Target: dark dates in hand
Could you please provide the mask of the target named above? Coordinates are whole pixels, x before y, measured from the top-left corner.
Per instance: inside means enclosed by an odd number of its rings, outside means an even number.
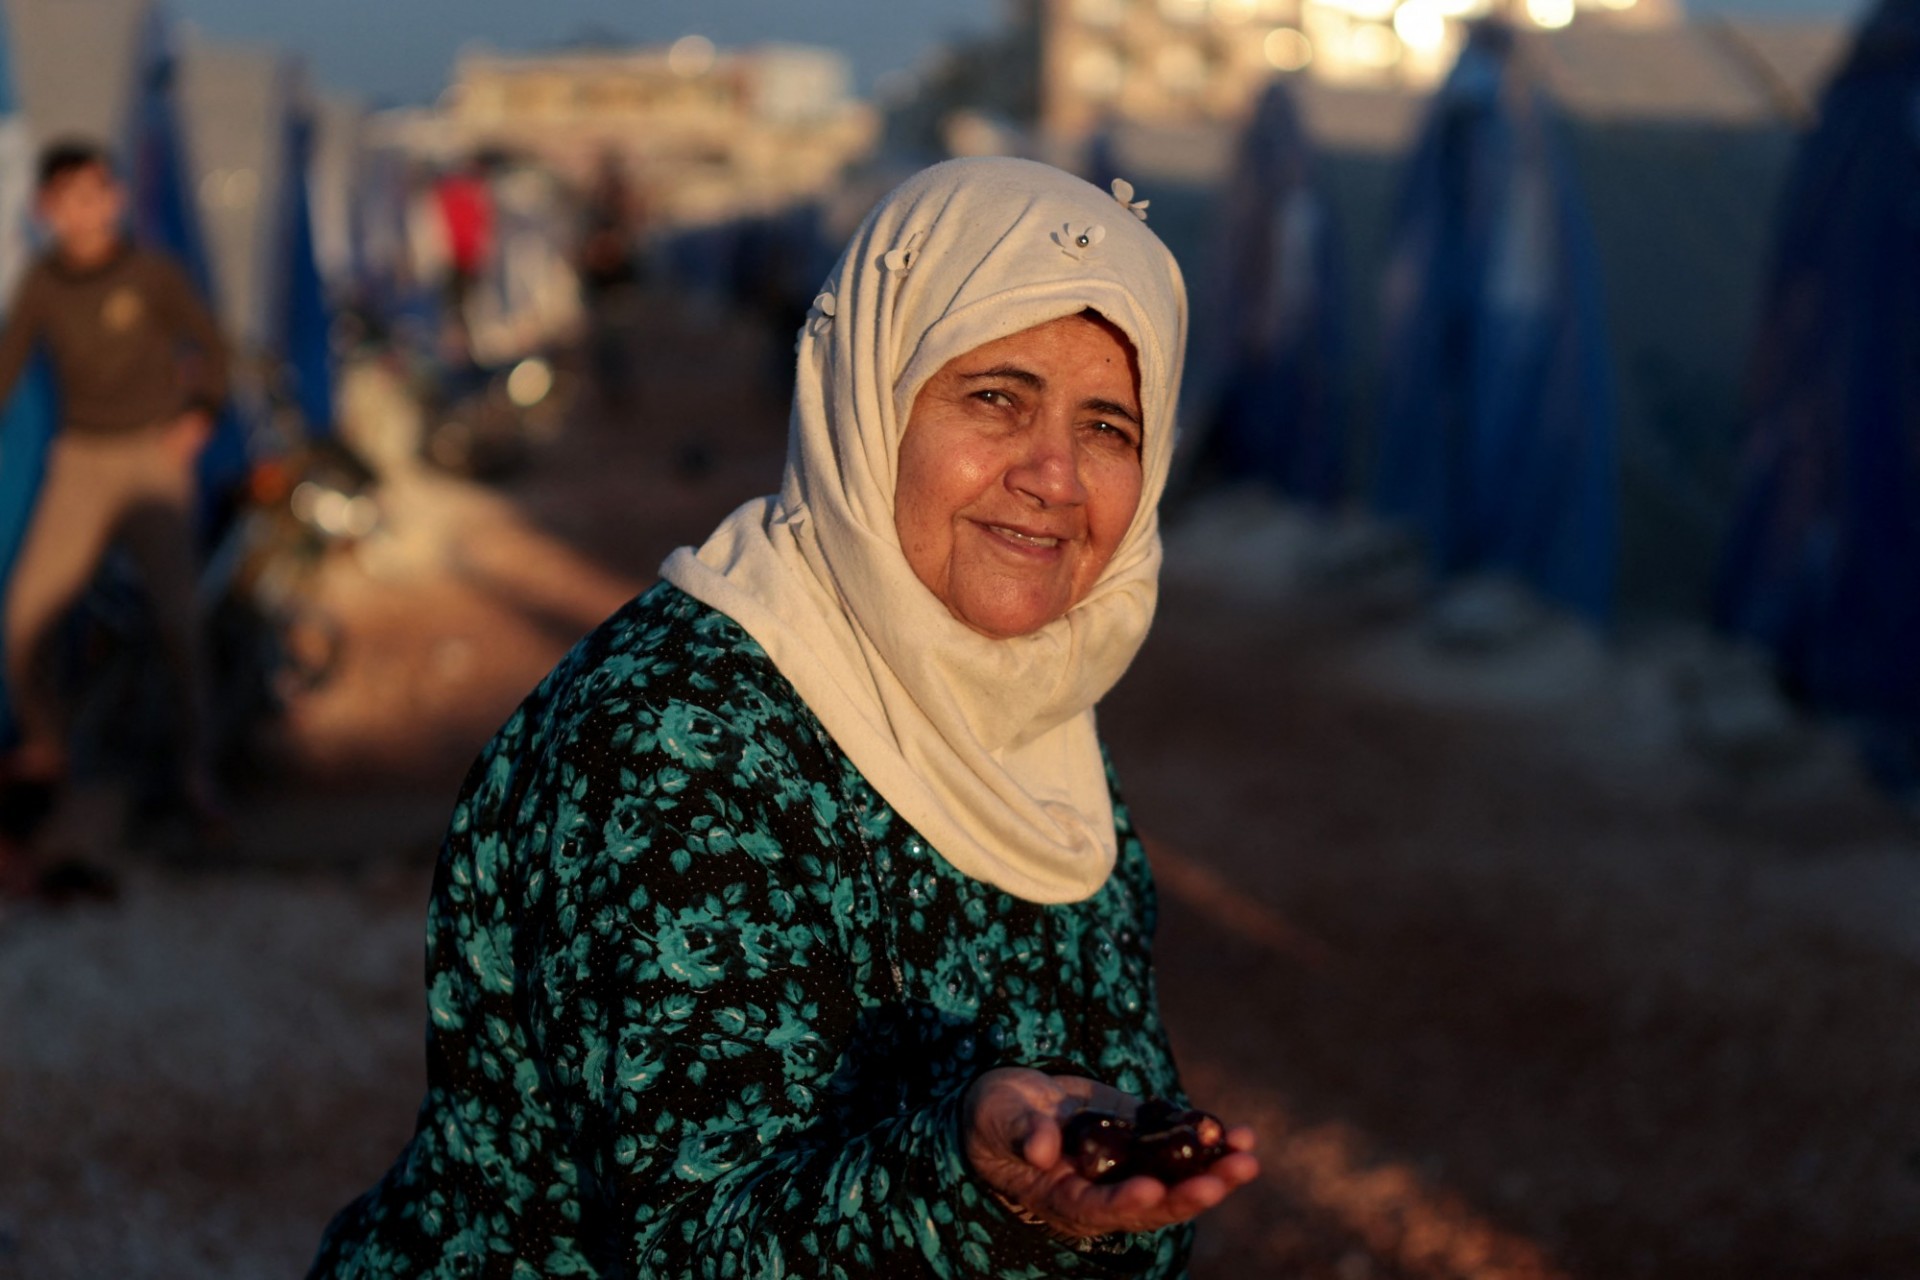
[[[1202,1173],[1229,1152],[1223,1123],[1210,1114],[1156,1099],[1142,1103],[1131,1120],[1109,1112],[1086,1109],[1072,1114],[1063,1125],[1063,1154],[1083,1177],[1100,1184],[1116,1183],[1132,1176],[1148,1175],[1170,1185]]]

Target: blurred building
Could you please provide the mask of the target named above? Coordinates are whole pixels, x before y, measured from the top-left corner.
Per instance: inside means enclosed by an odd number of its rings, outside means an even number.
[[[1278,72],[1328,86],[1412,90],[1432,88],[1453,64],[1469,21],[1498,13],[1523,28],[1552,31],[1580,24],[1644,30],[1671,26],[1681,17],[1675,0],[1021,0],[1014,26],[1026,30],[1037,44],[1040,81],[1037,121],[1043,134],[1056,139],[1079,139],[1108,121],[1174,125],[1241,119],[1265,83]]]
[[[387,120],[388,134],[415,152],[448,158],[491,148],[527,155],[585,186],[609,154],[621,158],[657,224],[686,225],[785,206],[830,188],[849,164],[870,152],[879,131],[873,110],[852,96],[849,63],[837,52],[789,45],[723,51],[695,35],[668,46],[625,49],[595,48],[534,55],[464,54],[440,106],[432,112],[401,113]]]

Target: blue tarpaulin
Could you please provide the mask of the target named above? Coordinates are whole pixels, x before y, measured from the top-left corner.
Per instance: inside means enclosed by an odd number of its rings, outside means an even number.
[[[1920,0],[1886,0],[1864,25],[1852,53],[1823,96],[1816,127],[1799,152],[1783,201],[1774,268],[1752,363],[1748,438],[1741,494],[1718,585],[1715,614],[1723,626],[1770,648],[1790,686],[1816,708],[1857,724],[1874,766],[1896,788],[1920,790]]]
[[[163,17],[156,11],[148,13],[137,69],[139,92],[134,96],[126,133],[132,204],[132,232],[137,242],[165,251],[183,267],[203,299],[214,299],[209,255],[189,181],[179,119],[176,60]],[[229,493],[245,478],[248,459],[246,429],[232,410],[223,414],[199,463],[203,519],[211,525]]]
[[[42,356],[34,360],[0,413],[0,593],[4,590],[24,538],[44,471],[47,449],[52,437],[55,412],[50,373]],[[12,747],[17,739],[4,667],[0,665],[0,750]],[[4,640],[0,638],[0,664],[6,660]]]
[[[310,175],[314,131],[310,118],[290,114],[287,168],[289,234],[287,238],[286,287],[282,328],[284,351],[295,398],[311,438],[331,435],[335,425],[332,314],[317,259],[312,217]]]
[[[1313,154],[1287,89],[1276,81],[1260,100],[1244,135],[1226,197],[1206,336],[1198,345],[1207,352],[1207,423],[1202,466],[1222,481],[1255,480],[1311,505],[1327,509],[1341,497],[1345,473],[1345,408],[1341,391],[1344,361],[1339,304],[1343,289],[1335,229],[1317,186]]]
[[[1604,625],[1613,615],[1618,550],[1618,483],[1616,393],[1592,232],[1552,106],[1514,62],[1511,31],[1491,23],[1476,25],[1455,69],[1437,96],[1409,164],[1397,215],[1387,280],[1382,398],[1375,497],[1381,512],[1422,534],[1442,575],[1497,570],[1515,575],[1543,596]]]
[[[3,592],[24,536],[43,473],[46,453],[55,422],[49,372],[43,357],[33,360],[6,403],[0,406],[0,596]],[[24,131],[13,89],[11,41],[0,18],[0,121],[5,129]],[[8,148],[7,161],[27,171],[0,175],[0,182],[16,185],[32,183],[33,158],[20,137],[17,145]],[[15,733],[5,679],[0,677],[0,749],[14,745]],[[24,256],[28,243],[23,227],[0,228],[0,252]],[[0,216],[25,218],[25,209],[0,208]],[[5,274],[16,279],[25,264],[11,261]],[[0,664],[5,660],[4,641],[0,639]],[[12,298],[0,299],[0,306],[10,306]]]

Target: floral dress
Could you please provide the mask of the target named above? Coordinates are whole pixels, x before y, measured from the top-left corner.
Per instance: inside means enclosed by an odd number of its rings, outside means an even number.
[[[959,1113],[970,1083],[996,1065],[1086,1073],[1140,1095],[1177,1095],[1176,1067],[1155,1005],[1150,947],[1157,907],[1144,853],[1116,796],[1120,862],[1102,890],[1084,902],[1050,907],[1023,901],[952,870],[871,788],[752,638],[730,619],[664,583],[630,604],[582,642],[516,712],[468,773],[439,863],[428,918],[428,1087],[413,1140],[383,1179],[331,1222],[312,1270],[313,1277],[886,1277],[1171,1277],[1184,1273],[1191,1227],[1070,1246],[1001,1205],[963,1156]]]

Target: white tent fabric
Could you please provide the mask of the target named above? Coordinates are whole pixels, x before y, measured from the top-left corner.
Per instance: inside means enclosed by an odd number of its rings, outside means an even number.
[[[1710,19],[1672,27],[1639,29],[1584,22],[1560,31],[1531,33],[1524,52],[1550,94],[1572,115],[1590,122],[1664,121],[1759,127],[1789,123],[1816,94],[1845,47],[1843,25],[1739,23]]]
[[[572,228],[564,196],[552,178],[536,170],[522,169],[499,172],[492,181],[496,224],[494,259],[469,303],[466,317],[474,356],[484,365],[503,365],[577,338],[585,319],[578,279],[570,262],[568,236]]]
[[[355,205],[367,165],[365,141],[366,111],[357,101],[335,95],[321,95],[315,108],[315,151],[310,171],[316,254],[323,278],[337,294],[351,288],[363,271],[363,252]]]
[[[30,231],[31,207],[35,167],[33,138],[27,122],[20,113],[7,108],[0,116],[0,309],[12,299],[33,253]]]
[[[38,139],[81,136],[120,150],[125,148],[138,95],[140,65],[146,52],[146,35],[156,17],[153,0],[4,0],[14,53],[15,90]]]
[[[285,281],[275,265],[286,261],[291,209],[286,208],[291,113],[300,107],[304,78],[292,60],[274,51],[194,41],[181,51],[178,86],[191,182],[204,225],[219,296],[218,309],[238,349],[257,352],[273,345],[271,326]]]

